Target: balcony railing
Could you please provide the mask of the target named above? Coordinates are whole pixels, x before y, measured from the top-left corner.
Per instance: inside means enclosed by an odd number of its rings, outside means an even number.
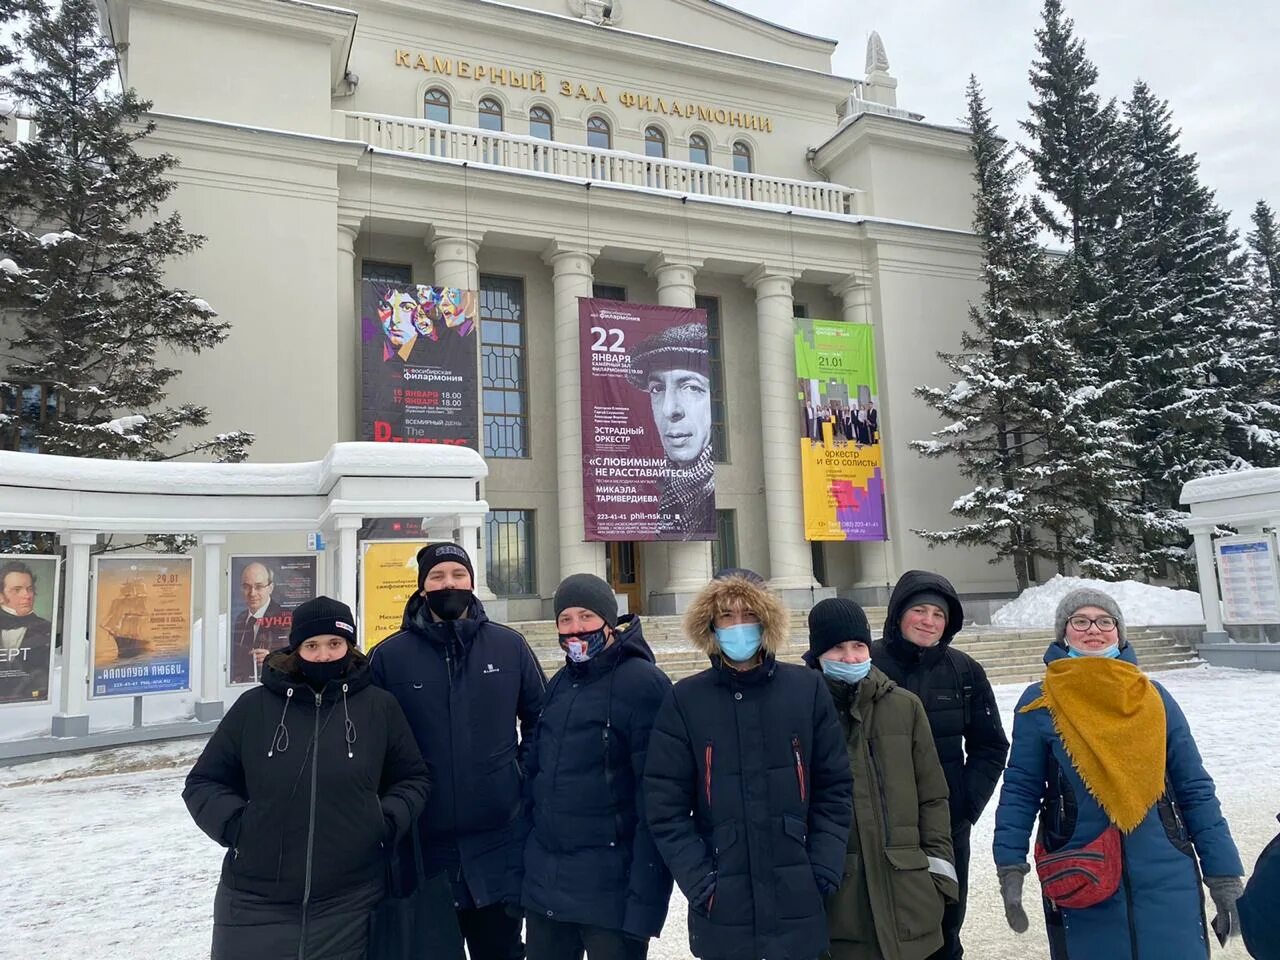
[[[362,113],[347,113],[346,136],[378,148],[487,165],[512,170],[597,181],[684,194],[697,194],[720,199],[844,214],[854,214],[856,189],[821,181],[805,181],[738,172],[714,166],[654,158],[620,151],[589,148],[531,137],[414,119]]]

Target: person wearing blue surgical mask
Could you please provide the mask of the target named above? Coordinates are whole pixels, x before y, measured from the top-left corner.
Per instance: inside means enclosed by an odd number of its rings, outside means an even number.
[[[959,889],[952,842],[947,780],[939,760],[927,714],[921,701],[871,664],[871,632],[864,610],[850,599],[836,598],[820,601],[809,613],[809,648],[803,658],[810,667],[821,672],[835,704],[846,745],[847,759],[854,784],[854,826],[848,838],[843,883],[827,905],[832,960],[863,960],[867,958],[926,959],[944,946],[943,917],[946,903],[957,901]]]
[[[852,780],[835,708],[820,674],[778,659],[788,645],[789,615],[779,596],[751,571],[732,570],[715,579],[695,597],[684,618],[685,634],[711,661],[707,670],[677,682],[659,713],[651,735],[643,790],[648,824],[659,851],[689,903],[689,953],[703,960],[820,956],[829,948],[824,901],[841,886],[852,805]]]

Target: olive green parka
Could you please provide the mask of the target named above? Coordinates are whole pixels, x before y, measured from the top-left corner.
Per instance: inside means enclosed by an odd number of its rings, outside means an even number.
[[[849,835],[842,885],[827,905],[832,960],[923,960],[943,945],[942,919],[945,900],[956,900],[958,890],[950,831],[948,789],[923,705],[915,695],[902,689],[874,666],[867,677],[855,686],[827,679],[846,739],[854,784],[854,825]]]

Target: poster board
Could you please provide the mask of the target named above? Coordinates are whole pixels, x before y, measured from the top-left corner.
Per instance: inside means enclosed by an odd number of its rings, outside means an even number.
[[[127,556],[105,555],[93,558],[93,569],[90,618],[92,674],[91,695],[94,699],[187,691],[191,689],[193,562],[191,557],[147,554]]]
[[[0,706],[19,704],[26,705],[49,702],[54,650],[58,624],[61,559],[54,555],[0,554]]]
[[[368,654],[378,643],[400,630],[406,603],[417,590],[417,553],[431,541],[425,540],[380,540],[360,542],[359,632],[361,650]]]
[[[1280,624],[1280,577],[1277,570],[1276,539],[1274,534],[1221,537],[1214,542],[1224,610],[1223,623],[1240,624]]]
[[[292,611],[302,603],[317,596],[320,558],[314,554],[238,554],[230,556],[228,564],[229,592],[227,631],[224,641],[227,654],[227,683],[233,686],[247,685],[259,682],[260,664],[266,653],[283,647],[287,642],[292,623]]]

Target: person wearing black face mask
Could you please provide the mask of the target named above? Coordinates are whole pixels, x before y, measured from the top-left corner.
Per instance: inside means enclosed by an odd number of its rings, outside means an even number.
[[[649,939],[661,933],[673,883],[644,820],[641,787],[651,727],[671,685],[644,640],[639,617],[619,615],[615,596],[609,584],[591,574],[574,574],[562,581],[554,596],[557,631],[567,662],[550,683],[527,765],[526,798],[531,807],[532,832],[526,845],[523,903],[527,911],[528,960],[579,960],[585,948],[587,960],[644,960]]]
[[[354,618],[346,604],[320,596],[296,608],[288,646],[269,655],[263,664],[262,685],[246,691],[230,708],[186,779],[183,798],[195,823],[218,844],[228,848],[214,902],[212,960],[239,958],[331,960],[365,955],[369,914],[383,896],[386,852],[398,837],[408,834],[430,791],[428,773],[405,716],[393,696],[371,685],[369,661],[354,648]]]
[[[529,830],[520,794],[525,760],[547,682],[535,656],[521,633],[489,620],[480,601],[473,594],[473,565],[464,548],[449,542],[424,546],[417,556],[419,591],[406,604],[401,631],[378,644],[371,654],[372,682],[389,690],[401,704],[433,778],[433,792],[420,822],[424,862],[429,875],[446,873],[453,890],[458,921],[472,960],[520,960],[524,955],[518,911],[521,886],[524,839]]]

